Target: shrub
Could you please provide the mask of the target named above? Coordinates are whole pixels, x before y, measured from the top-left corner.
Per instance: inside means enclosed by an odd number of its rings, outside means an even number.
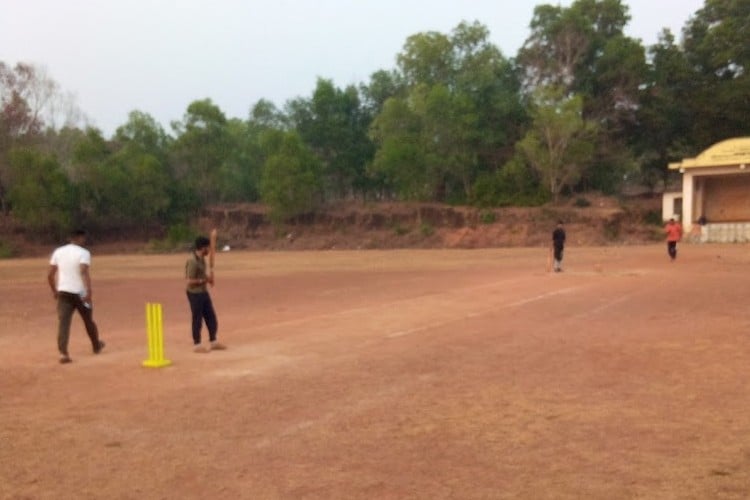
[[[494,211],[484,211],[480,213],[479,218],[480,222],[484,224],[491,224],[497,221],[497,217]]]
[[[431,224],[424,222],[420,225],[420,232],[424,237],[428,237],[434,234],[434,228]]]
[[[605,237],[609,240],[615,240],[620,237],[621,229],[621,225],[619,219],[608,220],[604,225],[603,230]]]
[[[183,223],[178,223],[169,227],[164,238],[157,240],[151,240],[149,244],[150,249],[154,251],[169,251],[180,250],[188,248],[192,245],[193,241],[198,232]]]
[[[393,226],[393,229],[396,235],[401,236],[408,234],[410,232],[410,228],[403,226],[399,223],[395,223]]]
[[[654,210],[649,210],[643,215],[643,219],[644,223],[651,225],[657,226],[661,226],[663,222],[660,211]]]
[[[7,259],[13,257],[15,253],[14,249],[7,243],[5,242],[0,242],[0,259]]]

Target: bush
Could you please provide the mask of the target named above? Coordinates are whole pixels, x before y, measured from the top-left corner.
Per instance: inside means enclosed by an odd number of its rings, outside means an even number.
[[[484,173],[479,175],[473,186],[472,195],[469,201],[475,206],[482,208],[509,206],[539,206],[550,200],[550,193],[541,185],[533,172],[521,160],[513,159],[497,172],[491,173]]]
[[[605,237],[609,240],[614,240],[618,239],[621,233],[621,221],[618,219],[614,219],[608,221],[604,224],[603,231]]]
[[[179,223],[169,227],[164,238],[157,240],[151,240],[149,244],[150,249],[154,251],[168,251],[183,250],[189,248],[193,243],[193,241],[197,234],[197,231],[191,228],[187,224]]]
[[[494,211],[482,211],[479,216],[479,219],[481,223],[486,224],[491,224],[497,221],[497,217]]]
[[[649,225],[660,226],[663,224],[662,217],[660,212],[656,210],[648,210],[643,216],[643,222]]]
[[[8,243],[4,242],[0,242],[0,259],[7,259],[12,257],[16,254],[14,250]]]
[[[434,233],[434,228],[431,224],[424,222],[420,225],[420,232],[424,237],[428,237],[433,235]]]
[[[403,226],[399,223],[395,223],[393,226],[393,229],[396,235],[401,236],[408,234],[410,232],[410,228],[405,226]]]

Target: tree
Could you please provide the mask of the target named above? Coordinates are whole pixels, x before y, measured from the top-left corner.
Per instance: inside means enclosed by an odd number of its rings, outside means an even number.
[[[319,178],[320,163],[313,153],[307,149],[297,132],[269,131],[263,138],[263,146],[267,155],[263,170],[261,185],[261,198],[270,208],[270,217],[274,223],[279,224],[290,218],[313,210],[320,201],[320,188]]]
[[[11,166],[14,178],[13,186],[9,194],[13,207],[13,214],[22,221],[31,234],[60,239],[71,227],[75,206],[72,187],[67,178],[54,157],[42,155],[32,150],[15,150],[11,156]]]
[[[209,98],[190,103],[181,122],[174,122],[172,126],[177,136],[172,149],[176,178],[191,192],[204,204],[218,201],[220,197],[220,185],[219,176],[221,168],[234,146],[231,135],[229,134],[226,116]]]
[[[562,89],[551,87],[538,89],[536,93],[532,113],[533,122],[531,128],[517,146],[518,150],[523,157],[540,175],[556,202],[562,190],[575,184],[592,158],[594,150],[592,140],[596,131],[595,123],[584,120],[582,113],[582,98],[578,96],[566,97]]]
[[[19,63],[11,67],[0,61],[0,209],[6,214],[9,208],[7,194],[12,187],[11,180],[10,152],[16,148],[31,148],[41,144],[45,127],[54,131],[60,122],[66,127],[73,127],[82,120],[83,116],[70,95],[62,92],[57,84],[43,69],[27,63]]]
[[[250,110],[249,123],[253,129],[259,130],[264,129],[286,130],[290,127],[289,122],[289,118],[282,112],[271,102],[261,98]]]
[[[88,128],[84,136],[77,141],[74,147],[72,163],[69,176],[72,183],[76,187],[77,207],[81,224],[92,227],[106,227],[108,208],[106,204],[109,194],[110,186],[117,183],[110,183],[107,179],[107,171],[104,165],[109,161],[112,153],[111,145],[104,138],[100,130],[93,128]]]
[[[398,96],[403,94],[405,87],[403,80],[398,72],[394,71],[379,70],[372,74],[368,84],[361,84],[359,88],[362,101],[362,105],[365,111],[371,119],[378,115],[382,110],[387,99]]]
[[[289,118],[278,110],[272,102],[262,99],[252,106],[247,122],[230,120],[228,124],[228,131],[234,148],[228,155],[221,169],[221,199],[225,201],[240,201],[251,202],[258,201],[261,196],[261,181],[263,173],[263,167],[268,155],[264,147],[264,136],[272,132],[281,132],[289,128]]]
[[[114,138],[113,153],[105,165],[109,172],[110,181],[115,180],[119,188],[112,184],[108,205],[108,211],[118,216],[123,226],[146,228],[158,222],[167,222],[170,217],[175,215],[172,202],[177,193],[172,190],[173,179],[168,160],[169,149],[172,141],[157,121],[151,115],[138,111],[131,111],[127,123],[117,128]]]
[[[669,162],[678,160],[695,153],[695,146],[690,146],[691,124],[689,105],[693,78],[693,72],[683,51],[675,43],[674,35],[665,29],[660,35],[657,43],[649,48],[650,63],[646,81],[640,90],[639,107],[636,115],[637,121],[631,132],[631,148],[640,163],[640,180],[653,190],[660,184],[664,185],[667,181],[668,172],[667,167]]]
[[[694,71],[691,80],[689,101],[685,103],[690,108],[692,124],[692,138],[699,151],[720,140],[748,133],[747,119],[750,107],[750,50],[748,46],[746,32],[750,22],[750,3],[746,0],[706,0],[704,7],[696,12],[683,31],[685,55]]]
[[[397,193],[401,198],[409,200],[429,200],[433,193],[429,181],[425,153],[421,143],[422,120],[411,108],[406,100],[391,98],[386,101],[380,114],[375,118],[371,130],[371,137],[378,146],[370,171],[371,175],[382,176],[384,187],[390,191]]]
[[[450,85],[454,80],[455,55],[452,42],[449,36],[438,32],[427,32],[413,35],[408,37],[402,51],[397,57],[397,63],[407,87],[412,88],[421,84],[429,86],[440,83]]]
[[[162,161],[166,161],[172,141],[163,128],[152,116],[144,112],[134,110],[129,113],[127,122],[116,129],[113,140],[123,148],[133,149],[141,153],[148,154]]]
[[[402,90],[386,100],[371,129],[371,135],[379,147],[370,172],[388,176],[387,182],[401,197],[456,202],[464,202],[471,198],[475,182],[483,172],[495,172],[510,156],[512,145],[519,137],[526,119],[519,91],[519,82],[513,65],[490,42],[487,28],[478,23],[460,23],[449,36],[432,32],[413,35],[408,38],[403,51],[397,58],[403,86]]]
[[[458,92],[451,93],[447,87],[438,84],[430,88],[420,87],[412,94],[415,112],[422,117],[421,141],[425,146],[425,158],[428,176],[433,180],[432,185],[433,196],[441,200],[451,199],[464,201],[470,197],[476,174],[478,153],[475,142],[477,131],[478,115],[468,95]]]
[[[599,123],[597,135],[594,139],[596,160],[588,171],[581,173],[585,186],[613,192],[633,163],[632,155],[627,146],[633,130],[636,126],[636,113],[639,107],[640,88],[646,79],[645,51],[640,42],[625,36],[623,30],[630,18],[627,7],[619,0],[576,0],[568,7],[545,5],[536,7],[531,24],[532,33],[519,52],[518,60],[524,74],[524,89],[530,94],[540,87],[557,86],[566,93],[579,95],[583,100],[584,118]]]
[[[247,202],[257,201],[260,197],[259,190],[260,180],[264,158],[260,146],[260,132],[253,122],[249,122],[233,119],[227,123],[227,130],[231,144],[235,145],[228,153],[220,169],[219,175],[220,187],[220,199],[224,201]]]
[[[373,146],[367,134],[370,123],[370,117],[362,107],[358,91],[353,85],[343,90],[336,88],[330,80],[319,79],[310,100],[298,99],[288,104],[288,116],[302,139],[319,158],[322,168],[324,192],[328,198],[343,199],[353,195],[355,189],[364,187],[365,166],[372,160]]]

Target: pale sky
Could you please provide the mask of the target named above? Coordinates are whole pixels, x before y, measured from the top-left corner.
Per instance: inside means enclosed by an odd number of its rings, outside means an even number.
[[[20,61],[41,65],[63,90],[73,93],[80,108],[107,137],[126,121],[129,112],[136,109],[150,114],[171,133],[170,121],[181,119],[191,101],[210,97],[228,117],[247,118],[251,106],[263,97],[282,107],[288,99],[311,96],[318,76],[332,80],[337,87],[368,82],[371,74],[380,69],[392,69],[407,37],[420,32],[435,31],[448,34],[462,21],[478,21],[489,28],[491,41],[508,57],[513,57],[529,33],[528,27],[535,6],[546,3],[570,5],[571,1],[513,0],[55,0],[0,0],[0,61],[13,65]],[[667,27],[679,38],[687,19],[703,6],[703,0],[622,0],[630,9],[631,21],[625,32],[648,46],[656,42],[660,29]]]

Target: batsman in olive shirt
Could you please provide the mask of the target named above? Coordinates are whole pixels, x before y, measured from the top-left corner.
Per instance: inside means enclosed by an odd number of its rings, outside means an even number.
[[[217,341],[218,320],[207,288],[207,284],[213,285],[213,273],[207,273],[205,258],[209,251],[210,245],[209,239],[201,235],[196,239],[191,257],[186,262],[185,268],[186,284],[186,292],[192,315],[192,334],[195,353],[207,353],[213,350],[222,350],[227,348]],[[208,329],[210,345],[206,346],[202,345],[201,331],[204,320]]]

